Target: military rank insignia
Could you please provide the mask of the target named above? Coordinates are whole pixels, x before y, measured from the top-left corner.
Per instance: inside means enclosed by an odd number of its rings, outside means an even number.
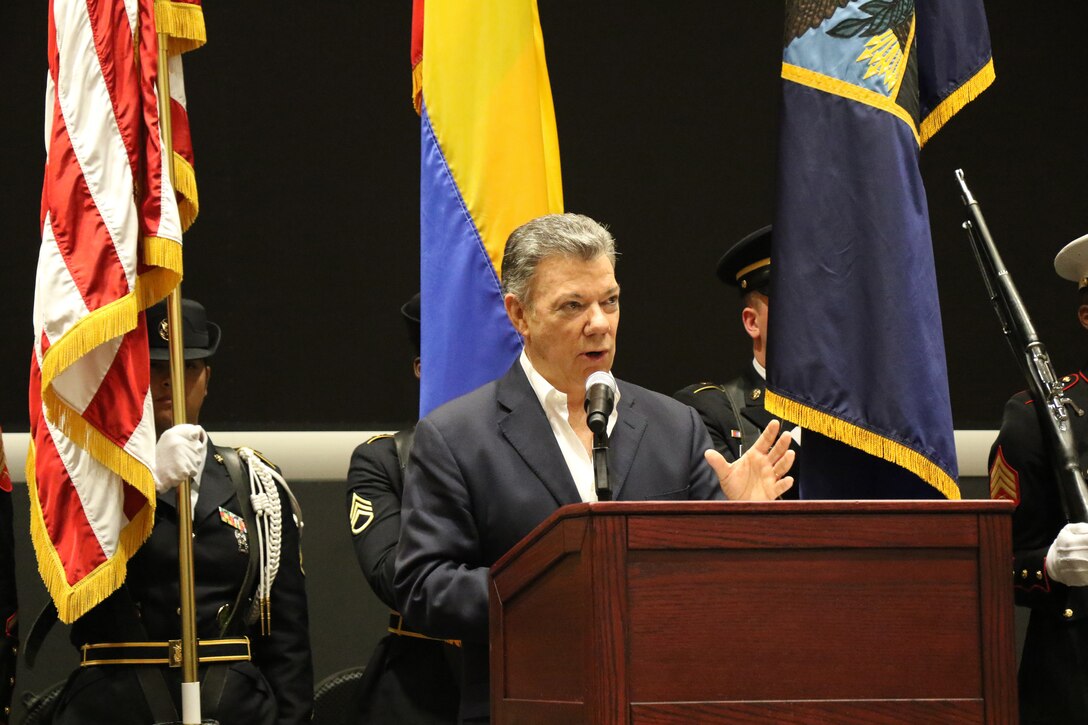
[[[362,533],[374,519],[373,503],[353,491],[349,515],[349,522],[352,534],[357,535]]]
[[[990,471],[990,491],[991,499],[1000,500],[1008,500],[1019,504],[1018,474],[1005,460],[1003,450],[999,447]]]
[[[232,527],[240,552],[245,554],[249,554],[249,548],[246,524],[244,518],[219,506],[219,515],[222,522]]]

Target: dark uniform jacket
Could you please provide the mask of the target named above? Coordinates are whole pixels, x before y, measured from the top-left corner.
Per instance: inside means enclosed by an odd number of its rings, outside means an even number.
[[[766,382],[758,373],[753,364],[749,364],[742,375],[724,384],[717,384],[706,382],[691,385],[675,393],[673,397],[695,409],[706,426],[714,447],[730,462],[737,460],[743,452],[753,446],[760,435],[774,417],[765,409],[764,399]],[[786,499],[797,499],[800,488],[801,466],[800,448],[796,441],[791,441],[791,447],[797,455],[790,472],[796,483],[780,497]],[[793,427],[783,421],[783,430],[789,430]]]
[[[248,546],[222,511],[241,516],[234,487],[223,464],[215,458],[211,443],[201,478],[193,522],[193,545],[197,638],[208,639],[248,634],[253,661],[230,663],[218,710],[210,713],[202,707],[202,717],[218,719],[222,725],[290,725],[310,722],[313,697],[313,680],[304,576],[300,559],[299,536],[287,495],[280,489],[282,528],[280,566],[271,591],[271,634],[261,635],[259,624],[247,625],[240,618],[236,630],[221,636],[217,615],[225,605],[233,605],[245,576],[249,560]],[[174,491],[158,498],[153,533],[128,563],[127,590],[138,611],[149,642],[178,639],[180,627],[178,613],[178,517]],[[54,722],[89,724],[152,723],[133,665],[102,665],[75,670],[61,696]],[[118,591],[78,620],[71,631],[74,644],[126,641],[122,630],[132,620],[132,607]],[[180,714],[179,687],[180,668],[161,668]],[[205,681],[208,667],[201,664],[200,677]]]
[[[16,671],[16,657],[18,641],[17,616],[18,607],[16,589],[12,503],[10,478],[4,465],[3,447],[0,443],[0,724],[8,723],[10,714],[10,705]]]
[[[438,408],[418,423],[404,491],[401,537],[394,581],[397,600],[409,625],[433,636],[463,640],[463,669],[460,716],[464,719],[485,717],[489,714],[488,603],[488,568],[558,507],[582,501],[545,414],[518,360],[505,376]],[[667,397],[619,380],[618,418],[610,437],[609,467],[615,501],[723,499],[717,477],[702,456],[711,441],[694,411]]]
[[[459,648],[450,643],[423,637],[405,627],[394,611],[390,633],[378,643],[369,661],[346,723],[456,723],[459,700],[457,666],[460,656]],[[396,549],[400,534],[400,514],[403,485],[403,468],[393,436],[378,436],[358,446],[352,454],[347,480],[347,509],[354,547],[365,577],[378,598],[394,610],[393,579]],[[399,439],[410,441],[411,430],[398,434]]]
[[[1088,600],[1081,595],[1071,599],[1071,589],[1048,578],[1043,562],[1049,548],[1065,522],[1054,474],[1034,406],[1025,391],[1011,398],[1005,406],[1000,433],[990,453],[990,496],[1017,502],[1013,520],[1013,560],[1011,571],[1017,605],[1032,608],[1019,671],[1020,708],[1023,723],[1088,723],[1088,659],[1077,659],[1078,648],[1088,658],[1088,614],[1078,602]],[[1068,396],[1081,410],[1088,411],[1088,379],[1082,371],[1063,378]],[[1070,410],[1074,435],[1078,445],[1081,471],[1088,465],[1088,414],[1081,416]]]

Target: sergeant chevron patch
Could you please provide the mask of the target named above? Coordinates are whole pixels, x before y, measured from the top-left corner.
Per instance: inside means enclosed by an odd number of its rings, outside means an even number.
[[[357,493],[353,491],[349,516],[349,521],[353,535],[361,534],[374,519],[373,505],[370,501],[362,497]]]
[[[990,489],[991,499],[1000,500],[1008,500],[1019,504],[1018,473],[1005,461],[1003,450],[999,447],[990,471]]]

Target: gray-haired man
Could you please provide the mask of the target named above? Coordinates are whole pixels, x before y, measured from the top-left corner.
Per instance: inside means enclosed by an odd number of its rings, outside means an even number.
[[[462,640],[464,649],[461,719],[485,722],[488,716],[488,567],[561,505],[596,500],[590,451],[591,437],[582,403],[588,374],[613,368],[621,291],[614,275],[615,247],[609,231],[587,216],[565,214],[540,217],[515,230],[508,240],[502,265],[506,311],[524,341],[524,352],[503,377],[437,409],[418,424],[405,487],[395,581],[396,594],[406,621],[429,635]],[[775,442],[779,424],[773,422],[750,451],[732,465],[713,450],[704,425],[692,409],[660,394],[620,381],[615,408],[608,421],[613,498],[617,500],[774,499],[793,483],[786,475],[793,458],[786,435]]]

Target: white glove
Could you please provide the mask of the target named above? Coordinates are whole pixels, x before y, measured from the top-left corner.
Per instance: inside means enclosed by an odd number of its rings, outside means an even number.
[[[1088,523],[1069,523],[1063,527],[1049,549],[1045,562],[1046,571],[1051,579],[1070,586],[1088,586]]]
[[[202,468],[207,454],[207,435],[201,426],[189,424],[172,426],[162,434],[156,445],[156,460],[154,476],[157,494],[162,494],[177,487],[183,479],[196,477]]]

